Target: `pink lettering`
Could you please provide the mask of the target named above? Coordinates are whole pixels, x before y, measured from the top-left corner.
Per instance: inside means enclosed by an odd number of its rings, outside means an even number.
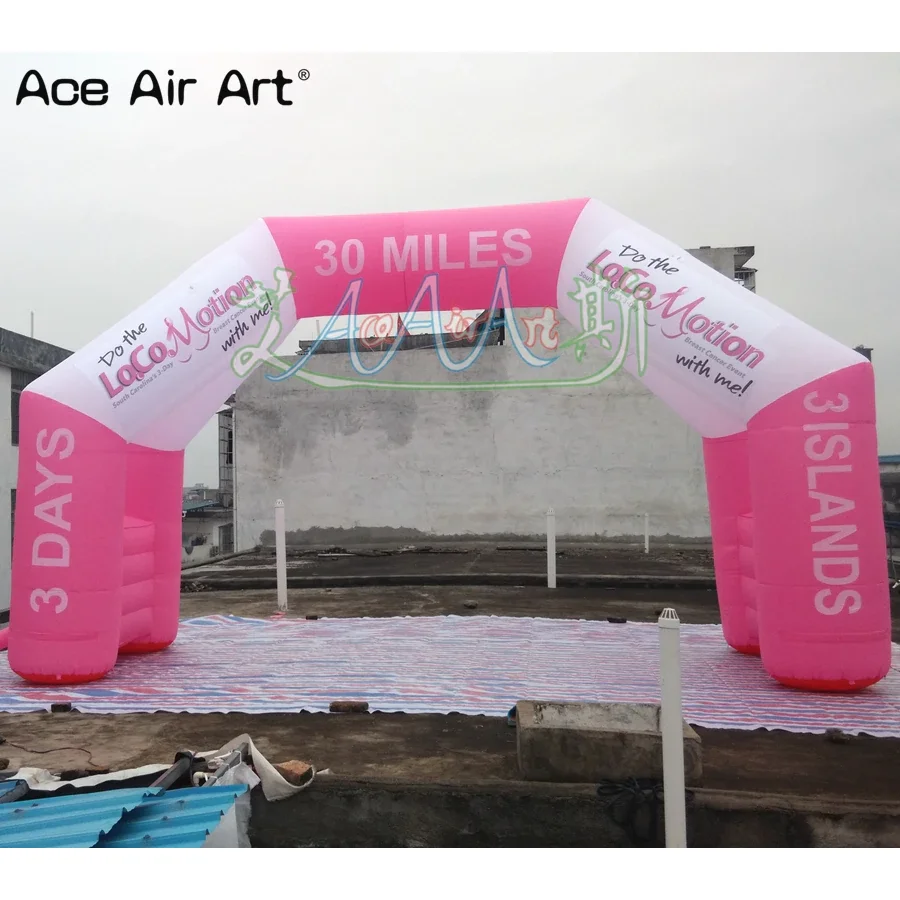
[[[660,295],[658,302],[652,305],[648,300],[646,304],[648,310],[660,311],[661,317],[664,321],[677,316],[676,322],[678,329],[677,333],[669,334],[663,331],[663,336],[673,339],[687,334],[685,326],[686,320],[703,301],[706,297],[701,297],[680,308],[673,308],[677,302],[688,288],[684,286],[676,291]]]
[[[100,373],[99,378],[107,393],[110,398],[114,397],[122,391],[122,386],[114,386],[110,381],[106,373]]]
[[[227,303],[232,306],[237,305],[237,301],[245,296],[245,293],[241,286],[235,284],[227,288],[224,294],[224,298]]]
[[[609,256],[610,250],[605,250],[588,264],[587,268],[592,272],[599,275],[600,269],[600,265],[607,256]]]
[[[178,329],[169,317],[164,320],[167,327],[167,339],[172,346],[168,353],[170,357],[176,357],[182,346],[200,351],[208,346],[210,338],[209,330],[197,324],[183,307],[179,308],[182,318],[183,332]],[[193,332],[204,335],[206,340],[203,346],[192,347]]]
[[[633,294],[637,289],[643,285],[650,285],[645,282],[641,282],[641,276],[648,277],[648,272],[636,268],[635,269],[625,270],[625,272],[620,280],[620,289],[627,294]],[[626,280],[631,275],[635,276],[636,282],[634,288],[629,288],[626,284]]]

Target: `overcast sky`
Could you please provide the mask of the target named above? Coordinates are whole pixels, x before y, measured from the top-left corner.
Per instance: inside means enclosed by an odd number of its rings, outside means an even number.
[[[3,287],[0,326],[27,334],[31,310],[35,312],[35,337],[76,350],[158,291],[198,259],[259,216],[353,213],[499,204],[594,196],[684,247],[704,245],[756,245],[757,292],[844,343],[872,345],[878,382],[880,453],[900,452],[900,417],[895,396],[900,367],[900,317],[893,308],[900,223],[900,58],[895,55],[688,55],[339,56],[0,56],[0,156]],[[47,107],[35,100],[14,106],[20,80],[33,67],[46,78],[105,78],[111,98],[103,107]],[[256,108],[214,102],[226,71],[238,67],[246,77],[273,77],[279,67],[295,81],[284,90],[294,105],[281,108],[270,96]],[[143,68],[200,81],[188,87],[184,107],[160,107],[148,99],[128,106],[133,81]],[[212,424],[187,449],[186,482],[217,483],[216,432]],[[301,66],[312,73],[307,83],[296,83]]]

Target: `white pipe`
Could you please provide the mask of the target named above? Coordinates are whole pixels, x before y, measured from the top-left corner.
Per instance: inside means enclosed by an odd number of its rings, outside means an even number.
[[[684,754],[684,729],[682,707],[680,652],[680,621],[674,609],[665,608],[658,621],[660,649],[661,724],[666,847],[687,847]]]
[[[644,548],[645,554],[649,554],[649,514],[645,512],[644,517]]]
[[[285,527],[285,513],[284,502],[280,499],[275,501],[275,528],[276,562],[277,604],[279,610],[287,610],[286,548]]]
[[[548,588],[556,589],[556,546],[555,515],[553,509],[549,508],[547,512],[547,582]]]

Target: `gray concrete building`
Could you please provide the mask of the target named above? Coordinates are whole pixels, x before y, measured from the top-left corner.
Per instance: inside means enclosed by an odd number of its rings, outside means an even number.
[[[231,467],[222,457],[220,452],[219,466],[220,470],[220,484],[218,488],[212,488],[204,484],[197,484],[183,488],[182,519],[182,565],[198,564],[221,555],[233,552],[233,531],[234,527],[233,492],[230,484],[223,480],[223,465]],[[230,408],[226,407],[218,413],[220,433],[224,422],[227,426]]]
[[[749,290],[756,292],[756,269],[748,267],[747,264],[755,254],[755,247],[751,246],[731,247],[717,247],[703,246],[696,249],[690,249],[688,252],[714,269],[741,284]]]
[[[0,615],[5,615],[10,605],[10,581],[13,526],[15,516],[19,434],[19,407],[22,390],[31,382],[69,356],[72,352],[38,340],[0,328],[0,396],[9,397],[9,402],[0,406],[0,465]]]
[[[595,389],[569,388],[481,391],[322,389],[295,378],[272,384],[260,368],[239,387],[227,416],[220,415],[220,432],[233,436],[231,465],[220,470],[220,480],[234,484],[235,550],[273,542],[274,501],[285,500],[288,544],[346,544],[366,542],[420,542],[466,539],[536,540],[544,537],[547,508],[553,507],[560,539],[589,540],[643,535],[645,513],[652,535],[685,540],[709,538],[708,507],[700,437],[633,378],[621,373]],[[489,378],[496,383],[534,376],[508,341],[492,340],[474,367],[464,374],[451,374],[440,362],[427,335],[406,341],[383,375],[405,385]],[[688,251],[712,267],[755,291],[755,270],[747,266],[755,250],[751,247],[704,248]],[[345,341],[326,342],[316,353],[314,371],[347,378],[353,375]],[[553,366],[553,378],[585,373],[572,358],[563,358]]]

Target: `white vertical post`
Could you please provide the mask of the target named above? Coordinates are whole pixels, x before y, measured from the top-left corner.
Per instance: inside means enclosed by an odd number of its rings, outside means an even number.
[[[34,336],[34,314],[33,310],[30,314],[30,337],[33,338]]]
[[[549,508],[547,512],[547,582],[548,588],[556,588],[556,548],[555,515],[553,509]]]
[[[682,703],[680,653],[680,621],[674,609],[665,608],[658,621],[660,646],[661,726],[663,761],[663,779],[666,847],[687,847],[684,757],[684,733]]]
[[[275,528],[276,562],[277,605],[279,610],[287,610],[286,548],[285,527],[285,515],[284,502],[279,499],[275,501]]]
[[[644,517],[644,550],[645,554],[649,554],[649,514],[645,512]]]

